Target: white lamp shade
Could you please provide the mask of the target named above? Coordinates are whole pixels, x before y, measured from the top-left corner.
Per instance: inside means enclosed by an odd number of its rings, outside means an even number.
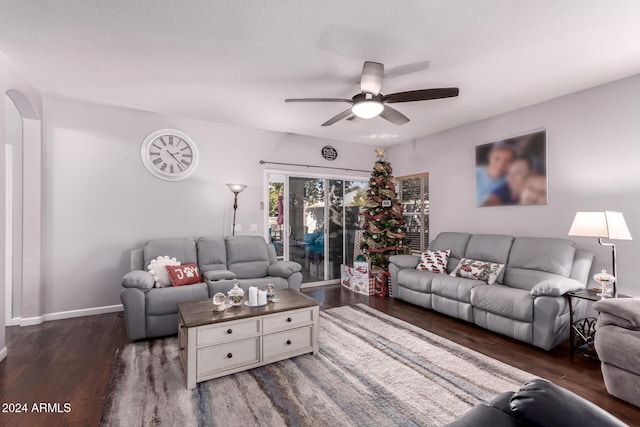
[[[621,212],[605,211],[603,212],[577,212],[568,234],[569,236],[592,237],[604,238],[618,240],[633,240],[628,229],[622,213]]]
[[[632,240],[631,236],[625,221],[622,212],[605,211],[605,215],[607,222],[608,231],[609,233],[608,238],[616,240]]]
[[[226,184],[227,186],[230,190],[231,191],[235,193],[239,193],[243,191],[247,186],[242,184]]]
[[[592,237],[607,237],[608,234],[604,212],[577,212],[568,234],[569,236]]]

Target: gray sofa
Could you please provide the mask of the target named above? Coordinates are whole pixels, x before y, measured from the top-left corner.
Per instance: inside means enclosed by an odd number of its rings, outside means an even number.
[[[596,351],[601,361],[601,368],[607,391],[612,395],[640,407],[640,298],[611,298],[597,301],[592,307],[599,312],[594,341]]]
[[[233,237],[212,237],[160,239],[147,242],[143,248],[135,249],[131,253],[131,271],[123,278],[120,296],[124,309],[128,339],[135,340],[176,334],[178,325],[177,303],[189,301],[203,300],[211,297],[218,292],[226,293],[237,283],[246,291],[251,286],[263,287],[269,283],[273,283],[277,289],[288,288],[300,290],[302,280],[301,265],[294,262],[277,260],[275,249],[259,236],[237,236]],[[150,261],[159,256],[174,257],[183,264],[196,263],[205,282],[190,285],[175,287],[154,287],[154,280],[151,274],[145,270]]]
[[[490,285],[482,281],[429,272],[416,269],[420,258],[412,255],[397,255],[390,258],[390,277],[393,297],[470,322],[482,327],[534,345],[548,351],[569,337],[569,310],[567,300],[563,295],[567,292],[585,288],[594,254],[575,249],[574,243],[564,239],[523,237],[517,238],[501,235],[473,235],[466,233],[445,232],[440,234],[429,246],[430,250],[451,250],[447,268],[448,272],[453,271],[461,258],[505,264],[505,267],[495,283]],[[575,314],[579,317],[586,305],[579,303],[574,308]]]

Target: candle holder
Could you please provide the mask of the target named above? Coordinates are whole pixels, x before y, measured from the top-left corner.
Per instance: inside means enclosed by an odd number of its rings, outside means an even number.
[[[240,306],[242,303],[244,295],[244,290],[239,287],[237,282],[235,283],[233,288],[228,292],[229,302],[230,306],[233,307]]]

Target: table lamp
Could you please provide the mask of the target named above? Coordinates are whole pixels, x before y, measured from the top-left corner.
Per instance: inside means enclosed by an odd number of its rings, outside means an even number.
[[[233,207],[234,211],[232,229],[232,234],[234,237],[235,233],[236,213],[238,205],[237,203],[238,195],[238,194],[244,190],[247,186],[242,184],[226,184],[229,189],[234,193],[234,203]]]
[[[588,237],[597,237],[600,244],[604,246],[610,246],[612,249],[612,275],[617,276],[616,255],[616,251],[615,244],[603,242],[603,238],[614,240],[632,240],[631,236],[623,216],[621,212],[606,211],[602,212],[577,212],[568,234],[569,236]],[[613,286],[613,295],[617,296],[616,285],[617,279]]]

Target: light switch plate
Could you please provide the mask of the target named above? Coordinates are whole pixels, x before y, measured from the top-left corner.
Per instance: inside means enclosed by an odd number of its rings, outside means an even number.
[[[258,231],[258,224],[251,224],[250,229],[253,233],[254,232]]]

